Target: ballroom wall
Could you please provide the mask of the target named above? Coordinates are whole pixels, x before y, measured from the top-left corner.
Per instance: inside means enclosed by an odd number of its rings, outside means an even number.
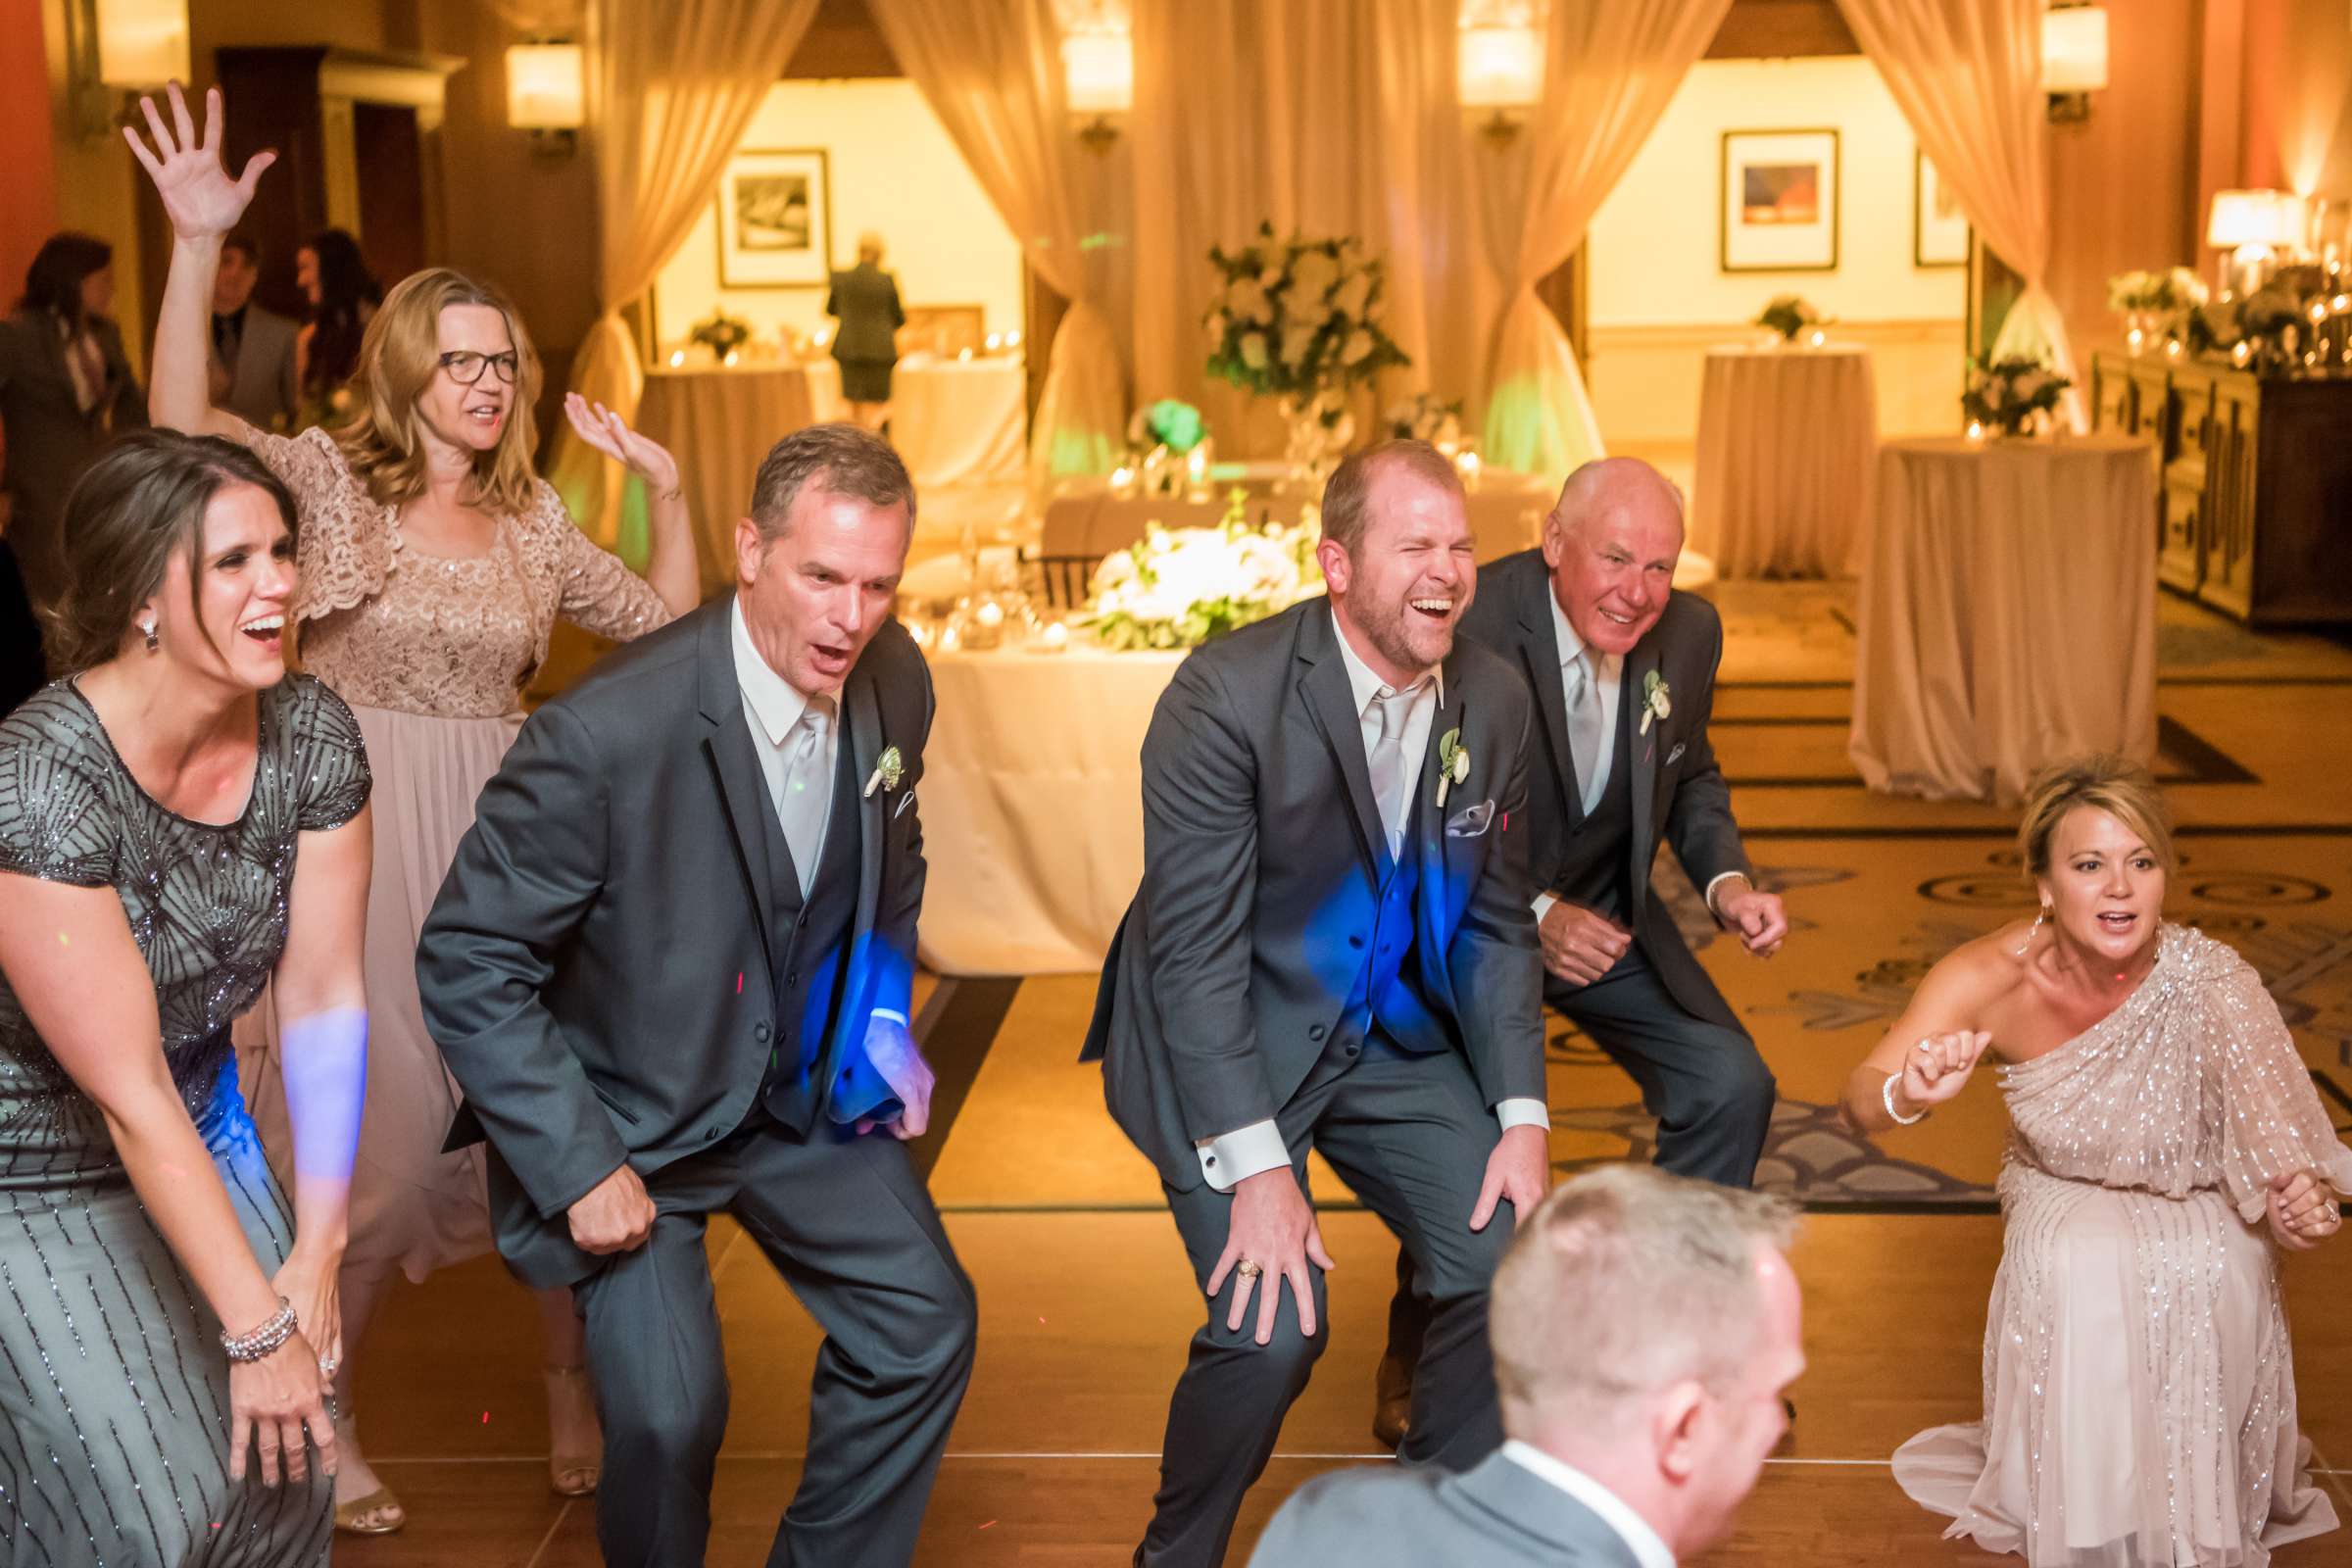
[[[886,79],[782,82],[773,87],[741,145],[776,149],[824,148],[830,157],[833,265],[853,266],[858,233],[879,230],[887,244],[886,263],[906,305],[981,305],[989,331],[1019,329],[1023,324],[1022,270],[1017,246],[918,90],[903,77]],[[823,288],[721,288],[719,281],[715,210],[702,219],[656,283],[657,336],[667,347],[720,305],[771,341],[784,327],[808,334],[827,324]]]
[[[1712,343],[1753,339],[1753,317],[1777,294],[1794,292],[1837,320],[1836,336],[1865,342],[1875,357],[1881,428],[1890,433],[1947,429],[1959,395],[1965,268],[1920,269],[1914,262],[1912,226],[1915,138],[1875,68],[1859,55],[1783,60],[1703,60],[1683,83],[1655,130],[1594,219],[1588,244],[1589,379],[1604,436],[1614,444],[1694,441],[1703,353]],[[1725,131],[1838,128],[1841,168],[1838,266],[1835,270],[1727,273],[1720,270],[1720,172]]]

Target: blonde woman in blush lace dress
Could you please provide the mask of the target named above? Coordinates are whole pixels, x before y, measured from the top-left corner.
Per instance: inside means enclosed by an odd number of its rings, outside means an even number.
[[[475,798],[520,726],[522,685],[543,659],[559,616],[603,636],[631,639],[694,606],[697,590],[693,541],[669,454],[573,398],[566,409],[581,435],[639,473],[657,498],[651,585],[577,532],[553,490],[529,469],[539,368],[516,312],[494,291],[448,270],[425,270],[395,286],[368,326],[352,385],[353,422],[286,439],[259,432],[208,404],[206,312],[223,234],[238,220],[270,155],[262,154],[232,182],[219,161],[220,104],[213,93],[202,143],[174,87],[171,127],[147,105],[155,152],[134,142],[177,234],[156,342],[152,413],[158,424],[222,435],[251,448],[298,501],[303,664],[352,706],[376,778],[375,849],[365,963],[373,1033],[342,1286],[346,1353],[341,1375],[336,1525],[359,1535],[397,1530],[406,1513],[366,1463],[352,1423],[354,1368],[369,1316],[397,1267],[414,1280],[492,1249],[481,1151],[441,1152],[459,1098],[421,1017],[413,966],[416,934],[472,816]],[[569,1292],[541,1293],[555,1490],[575,1496],[595,1489],[602,1446]],[[273,1099],[275,1041],[258,1029],[250,1080],[265,1140],[282,1157],[283,1105]]]
[[[2352,1191],[2352,1152],[2337,1140],[2277,1007],[2247,963],[2224,944],[2159,918],[2173,854],[2160,797],[2141,771],[2101,760],[2053,769],[2030,795],[2020,845],[2043,905],[2038,917],[1963,946],[1938,963],[1845,1092],[1847,1115],[1873,1134],[1918,1119],[1958,1093],[1988,1049],[2013,1123],[1999,1182],[2005,1244],[1987,1313],[1982,1420],[1923,1432],[1894,1455],[1894,1477],[1918,1503],[1955,1519],[1948,1532],[2044,1568],[2260,1568],[2276,1546],[2335,1529],[2335,1512],[2309,1476],[2309,1446],[2301,1440],[2277,1251],[2306,1251],[2337,1234],[2339,1196]]]

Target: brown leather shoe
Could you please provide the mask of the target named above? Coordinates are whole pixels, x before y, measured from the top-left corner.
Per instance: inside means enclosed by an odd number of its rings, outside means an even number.
[[[1409,1429],[1414,1364],[1398,1355],[1384,1355],[1377,1368],[1375,1389],[1376,1405],[1372,1428],[1376,1442],[1393,1451],[1400,1446]]]

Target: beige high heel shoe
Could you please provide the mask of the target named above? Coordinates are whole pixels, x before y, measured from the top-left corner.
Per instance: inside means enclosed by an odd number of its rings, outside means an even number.
[[[549,1460],[551,1489],[558,1494],[568,1497],[589,1496],[596,1492],[601,1476],[601,1428],[597,1423],[592,1386],[585,1367],[542,1367],[547,1386],[552,1453]],[[584,1419],[594,1446],[587,1452],[564,1451],[560,1414]]]

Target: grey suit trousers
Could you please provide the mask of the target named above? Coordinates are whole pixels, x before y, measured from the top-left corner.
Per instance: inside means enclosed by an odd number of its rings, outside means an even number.
[[[1499,1410],[1486,1332],[1487,1287],[1512,1233],[1514,1214],[1506,1201],[1481,1233],[1467,1226],[1499,1130],[1459,1054],[1407,1056],[1375,1044],[1353,1060],[1335,1046],[1277,1118],[1303,1189],[1307,1150],[1318,1149],[1363,1201],[1386,1221],[1415,1264],[1416,1289],[1432,1315],[1415,1381],[1412,1428],[1399,1458],[1464,1470],[1501,1443]],[[1284,1418],[1329,1338],[1324,1276],[1310,1265],[1319,1333],[1304,1338],[1287,1286],[1270,1345],[1255,1344],[1257,1302],[1253,1297],[1239,1333],[1225,1327],[1236,1280],[1211,1299],[1171,1402],[1154,1518],[1134,1561],[1150,1568],[1212,1568],[1222,1560],[1243,1496],[1270,1458]],[[1204,1290],[1228,1240],[1232,1197],[1204,1186],[1166,1193],[1198,1281]]]
[[[925,1505],[973,1364],[975,1298],[903,1144],[885,1135],[853,1136],[825,1126],[804,1141],[756,1109],[745,1126],[716,1145],[656,1172],[647,1184],[659,1215],[648,1243],[612,1258],[575,1286],[606,1442],[598,1507],[599,1541],[610,1568],[684,1568],[704,1562],[714,1463],[727,1423],[729,1392],[704,1235],[709,1213],[728,1212],[739,1221],[826,1332],[814,1374],[808,1460],[769,1555],[770,1568],[903,1568],[911,1560]]]

